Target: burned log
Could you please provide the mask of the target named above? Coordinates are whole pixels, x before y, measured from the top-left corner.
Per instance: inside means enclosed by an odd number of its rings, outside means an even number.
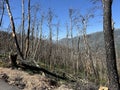
[[[64,77],[51,72],[43,68],[34,66],[21,62],[22,63],[18,64],[19,69],[20,68],[29,70],[35,72],[33,71],[40,72],[41,71],[45,73],[46,74],[50,75],[56,78],[58,78],[64,80],[70,80],[66,77]]]

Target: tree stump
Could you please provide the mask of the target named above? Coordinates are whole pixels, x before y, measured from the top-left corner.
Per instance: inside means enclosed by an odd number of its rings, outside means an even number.
[[[11,65],[12,69],[17,68],[17,54],[12,54],[10,55]]]

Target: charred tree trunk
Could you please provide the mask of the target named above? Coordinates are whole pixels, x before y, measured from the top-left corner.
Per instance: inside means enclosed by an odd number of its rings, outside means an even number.
[[[25,16],[24,9],[24,0],[22,0],[22,25],[21,38],[21,51],[23,52],[24,47],[23,49],[24,43],[24,33],[25,35],[24,26],[24,14]]]
[[[14,68],[12,69],[17,68],[17,61],[16,63],[17,58],[17,54],[12,54],[9,56],[11,61],[11,67]]]
[[[22,59],[24,59],[24,58],[19,46],[16,34],[14,21],[10,8],[9,1],[8,0],[4,0],[6,1],[6,5],[7,9],[10,19],[11,26],[12,30],[12,35],[14,39],[15,43],[15,47],[16,46],[19,53]]]
[[[30,29],[30,0],[28,0],[28,30],[26,40],[26,49],[25,54],[25,58],[27,58],[29,50],[29,41]]]
[[[103,25],[104,31],[105,46],[106,51],[106,55],[107,69],[108,73],[109,85],[109,89],[112,90],[120,90],[119,79],[117,68],[116,61],[115,47],[114,43],[114,39],[113,32],[111,23],[112,23],[111,19],[112,15],[112,9],[111,11],[112,7],[111,9],[112,4],[112,0],[103,0],[103,6],[104,12],[103,23],[104,27]]]
[[[4,0],[0,2],[3,2],[2,4],[2,9],[1,7],[2,11],[2,12],[0,20],[0,27],[2,24],[2,22],[5,9],[4,7]]]

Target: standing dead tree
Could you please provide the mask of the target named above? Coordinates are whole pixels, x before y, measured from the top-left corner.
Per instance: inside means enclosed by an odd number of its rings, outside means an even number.
[[[32,25],[31,26],[31,34],[32,38],[31,43],[32,41],[31,47],[31,51],[34,52],[36,46],[35,43],[37,42],[35,42],[38,35],[35,36],[35,30],[37,19],[37,14],[39,10],[39,4],[37,4],[33,6],[33,10],[31,10],[35,12],[33,12],[34,14],[33,13],[34,16],[32,21],[31,19],[32,23],[31,21]]]
[[[73,35],[73,31],[75,24],[76,23],[74,23],[76,19],[79,19],[77,18],[79,14],[78,14],[77,10],[71,9],[69,9],[69,14],[70,24],[69,28],[70,26],[69,30],[70,28],[70,35],[72,42],[71,41],[71,46],[74,50],[74,46]]]
[[[84,57],[87,57],[86,64],[86,70],[87,76],[91,74],[94,74],[97,80],[99,77],[98,78],[98,74],[94,66],[94,63],[92,57],[91,49],[88,41],[86,32],[88,24],[88,21],[89,19],[94,17],[94,15],[93,14],[89,14],[88,12],[88,14],[84,16],[80,15],[82,21],[83,31],[83,41],[85,45],[85,54],[86,56]]]
[[[24,59],[23,55],[20,49],[20,46],[19,46],[16,34],[14,21],[10,8],[9,1],[8,0],[4,0],[6,1],[6,5],[8,13],[10,18],[10,22],[12,30],[12,37],[13,37],[15,42],[15,46],[16,46],[19,53],[22,59]]]
[[[69,13],[70,23],[70,30],[72,42],[71,45],[72,43],[72,49],[73,47],[73,9],[69,9]]]
[[[1,0],[0,3],[0,11],[2,11],[1,14],[0,23],[0,27],[2,24],[2,22],[5,9],[4,6],[4,0]]]
[[[76,23],[74,23],[77,18],[78,14],[78,12],[77,11],[73,9],[69,9],[69,13],[70,25],[70,31],[71,41],[71,45],[70,43],[71,47],[71,52],[70,50],[71,58],[70,59],[72,63],[72,66],[74,70],[73,70],[75,74],[75,72],[76,64],[75,66],[76,62],[75,59],[72,58],[75,56],[75,49],[73,35],[73,31],[75,24]]]
[[[30,32],[30,0],[28,0],[28,28],[26,40],[26,47],[25,54],[25,58],[27,58],[29,50],[29,44],[30,40],[29,42]]]
[[[24,59],[23,53],[21,52],[20,47],[18,43],[17,37],[16,34],[14,21],[11,11],[10,7],[9,2],[8,0],[4,0],[6,1],[6,5],[8,13],[10,18],[10,22],[12,30],[12,37],[14,38],[16,49],[17,47],[18,52],[22,59]],[[16,64],[17,55],[15,54],[11,55],[10,54],[11,63],[12,67],[16,67],[17,63]]]
[[[113,0],[102,0],[103,6],[103,21],[104,37],[105,41],[106,57],[107,69],[108,73],[109,85],[109,89],[112,90],[120,90],[119,78],[117,69],[116,60],[116,55],[115,50],[114,39],[113,32],[114,32],[112,28],[112,23],[111,25],[112,21],[111,19],[112,15],[112,4]]]
[[[42,53],[41,49],[42,51],[42,35],[43,37],[42,33],[43,27],[44,17],[45,16],[41,15],[40,24],[39,25],[40,29],[40,33],[39,38],[40,36],[39,42],[38,40],[34,53],[33,58],[34,60],[38,50],[39,47],[40,53],[39,51],[40,56]],[[37,27],[38,27],[38,26],[37,25]]]
[[[52,64],[51,62],[52,58],[51,60],[52,56],[52,24],[53,16],[54,16],[52,11],[50,10],[52,9],[49,9],[47,18],[49,31],[49,52],[48,56],[49,62],[49,67],[51,70],[51,64]]]
[[[80,44],[81,44],[81,38],[82,34],[81,31],[81,27],[79,26],[82,26],[77,23],[79,23],[79,19],[77,19],[78,21],[76,23],[77,37],[78,37],[77,44],[77,55],[78,53],[77,58],[78,56],[76,64],[76,68],[77,74],[80,68],[80,71],[84,70],[84,66],[83,68],[84,64],[81,58],[82,57]],[[79,66],[79,64],[80,64],[80,65]]]
[[[66,25],[66,34],[67,42],[66,47],[67,45],[69,49],[68,39],[69,35],[68,24],[67,22]]]
[[[57,36],[56,34],[57,45],[58,47],[58,43],[59,35],[59,30],[60,22],[58,20],[58,23],[56,25],[56,32]]]
[[[24,26],[25,20],[25,16],[24,7],[25,9],[24,4],[24,0],[22,0],[22,24],[21,37],[21,50],[23,53],[24,55],[24,37],[25,33]]]

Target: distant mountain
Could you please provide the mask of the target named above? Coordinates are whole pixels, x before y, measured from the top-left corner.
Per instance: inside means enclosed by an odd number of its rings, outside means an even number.
[[[94,48],[97,44],[99,47],[104,47],[104,36],[102,31],[100,32],[98,32],[90,34],[87,35],[87,38],[90,46]],[[60,44],[68,46],[69,44],[70,48],[72,45],[71,46],[72,42],[72,39],[74,43],[74,47],[77,47],[78,37],[74,37],[73,39],[69,38],[68,39],[68,45],[67,44],[67,38],[64,38],[60,40],[59,41]],[[118,50],[119,49],[120,51],[120,29],[116,29],[114,33],[115,40],[115,44]],[[84,45],[83,41],[83,37],[81,36],[79,37],[81,38],[80,43],[81,47],[85,46]]]

